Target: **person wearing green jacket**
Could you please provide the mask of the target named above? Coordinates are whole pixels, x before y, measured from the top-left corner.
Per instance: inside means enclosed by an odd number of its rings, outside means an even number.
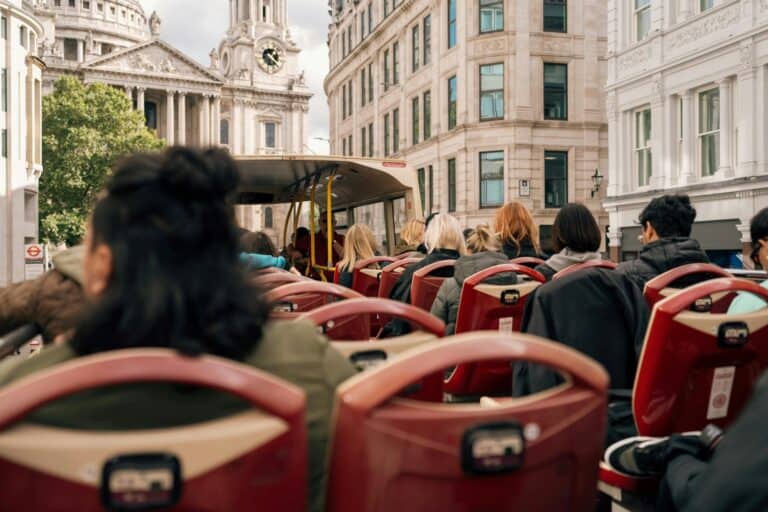
[[[751,241],[753,250],[751,256],[754,264],[758,267],[764,269],[768,269],[768,208],[764,208],[757,213],[751,221],[750,226]],[[734,299],[729,308],[728,314],[742,314],[757,311],[767,306],[761,298],[748,293],[741,293]],[[768,288],[768,279],[761,284],[764,288]]]
[[[112,350],[141,347],[164,347],[191,358],[204,353],[231,359],[268,372],[303,389],[307,397],[306,419],[308,434],[308,495],[312,512],[324,509],[325,461],[335,390],[342,381],[356,373],[351,364],[308,322],[268,323],[269,306],[239,260],[239,249],[232,202],[239,178],[234,162],[224,151],[172,148],[161,154],[135,155],[118,164],[90,218],[84,246],[82,289],[89,302],[70,339],[53,345],[34,358],[0,368],[0,385],[6,385],[33,373],[73,359]],[[90,430],[115,430],[169,428],[217,419],[246,410],[250,406],[239,398],[213,390],[158,383],[142,383],[80,392],[36,409],[25,421],[56,427]]]

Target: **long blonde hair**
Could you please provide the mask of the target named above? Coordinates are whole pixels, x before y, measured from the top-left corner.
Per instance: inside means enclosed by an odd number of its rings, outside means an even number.
[[[349,228],[345,236],[344,251],[344,258],[338,263],[338,268],[351,271],[357,262],[374,257],[376,253],[377,245],[375,236],[369,227],[364,224],[355,224]]]
[[[424,241],[425,225],[424,220],[410,219],[403,226],[400,235],[401,240],[408,246],[417,246]]]
[[[528,209],[522,204],[518,202],[510,202],[498,210],[495,217],[494,229],[499,236],[502,243],[509,242],[515,246],[519,252],[521,242],[528,237],[536,252],[540,253],[539,234],[538,229]]]
[[[483,252],[496,252],[500,248],[498,239],[494,233],[487,224],[480,224],[471,233],[467,240],[467,248],[470,253],[475,254]]]
[[[462,255],[466,254],[466,246],[461,227],[458,220],[454,217],[448,214],[437,214],[430,223],[425,233],[425,237],[424,241],[429,253],[439,249],[456,250]]]

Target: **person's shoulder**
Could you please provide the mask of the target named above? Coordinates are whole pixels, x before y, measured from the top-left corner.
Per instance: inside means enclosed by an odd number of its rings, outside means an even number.
[[[730,314],[742,314],[754,312],[763,308],[767,305],[764,300],[750,293],[740,293],[734,299],[729,307],[728,312]],[[764,288],[768,288],[768,280],[767,280],[760,284]]]

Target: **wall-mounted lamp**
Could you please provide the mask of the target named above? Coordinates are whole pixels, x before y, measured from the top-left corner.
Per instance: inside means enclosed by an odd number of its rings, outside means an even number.
[[[602,183],[604,177],[600,174],[599,169],[595,169],[594,173],[591,177],[593,184],[593,189],[591,192],[591,196],[593,199],[600,190]]]

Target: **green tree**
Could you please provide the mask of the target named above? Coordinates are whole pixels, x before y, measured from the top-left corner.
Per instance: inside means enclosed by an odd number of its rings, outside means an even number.
[[[44,169],[39,186],[40,231],[42,240],[54,243],[76,244],[84,235],[87,216],[97,194],[103,187],[106,178],[115,162],[120,158],[131,153],[158,150],[165,144],[145,127],[143,115],[133,109],[130,101],[123,92],[113,87],[99,83],[84,85],[74,77],[64,77],[56,82],[54,93],[43,99],[43,161]]]

